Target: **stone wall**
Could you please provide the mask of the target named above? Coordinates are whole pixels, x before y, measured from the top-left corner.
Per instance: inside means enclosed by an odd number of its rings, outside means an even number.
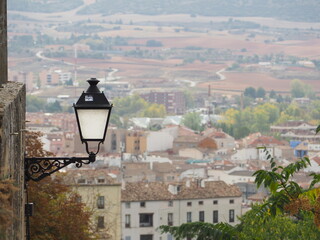
[[[7,82],[7,76],[8,72],[7,67],[7,14],[6,10],[7,2],[6,0],[1,0],[0,3],[0,85],[6,82]]]
[[[7,230],[7,236],[6,240],[20,240],[25,239],[24,214],[24,201],[25,197],[24,190],[24,140],[25,118],[25,84],[14,82],[8,82],[2,84],[0,88],[0,178],[12,179],[18,190],[14,192],[12,201],[13,217],[13,223]]]

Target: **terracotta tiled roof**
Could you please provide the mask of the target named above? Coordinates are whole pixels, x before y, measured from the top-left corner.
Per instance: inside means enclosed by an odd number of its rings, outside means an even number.
[[[192,129],[182,126],[178,126],[178,136],[197,136],[197,135]]]
[[[320,165],[320,157],[318,156],[315,157],[311,159],[313,160]]]
[[[175,167],[170,163],[168,162],[162,163],[154,162],[153,165],[153,170],[157,172],[170,172],[175,171]]]
[[[124,189],[121,194],[122,194],[122,201],[149,201],[178,200],[215,198],[224,197],[240,197],[242,194],[238,187],[233,185],[229,185],[222,181],[209,181],[205,183],[203,188],[200,183],[191,182],[189,186],[185,184],[179,184],[180,189],[175,195],[169,191],[169,184],[161,182],[140,183],[126,183]]]
[[[174,139],[174,142],[192,143],[198,143],[200,140],[200,136],[196,136],[198,135],[194,136],[178,136],[178,137]]]
[[[211,129],[208,129],[202,132],[201,134],[204,136],[212,138],[226,138],[228,135],[227,134],[220,130],[218,130],[214,128],[209,128]]]
[[[85,181],[84,185],[85,184],[97,184],[101,185],[102,184],[106,184],[111,185],[118,184],[120,183],[116,180],[118,179],[113,178],[108,174],[111,173],[108,169],[69,169],[66,173],[64,180],[66,183],[71,185],[78,184],[78,180],[80,179],[84,179]],[[104,182],[100,182],[100,184],[98,183],[98,179],[104,179]]]
[[[305,121],[299,120],[291,120],[289,121],[288,121],[284,123],[276,125],[276,126],[291,127],[297,127],[303,124],[306,124],[311,125]]]
[[[254,194],[247,198],[250,200],[255,201],[262,201],[268,197],[268,194],[267,194],[263,192],[259,192],[255,194]]]
[[[249,146],[253,147],[264,146],[268,146],[273,145],[271,146],[280,145],[285,145],[284,143],[280,141],[273,137],[269,136],[262,136],[255,139],[250,143],[249,142]]]

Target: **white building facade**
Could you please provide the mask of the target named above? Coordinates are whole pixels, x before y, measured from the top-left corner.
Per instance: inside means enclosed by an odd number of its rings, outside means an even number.
[[[225,222],[234,225],[238,223],[237,216],[241,216],[241,205],[242,199],[240,190],[237,187],[228,185],[221,181],[216,182],[188,183],[184,185],[170,185],[162,183],[131,183],[122,190],[122,201],[121,205],[122,213],[122,240],[169,240],[174,238],[169,234],[163,234],[157,229],[162,225],[178,226],[184,223],[201,221],[211,223]]]

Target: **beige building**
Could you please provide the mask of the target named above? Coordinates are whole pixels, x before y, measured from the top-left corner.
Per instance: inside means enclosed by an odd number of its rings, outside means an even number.
[[[48,85],[58,85],[60,77],[58,73],[46,70],[44,70],[39,73],[39,78],[41,86],[42,87]]]
[[[133,155],[141,154],[145,153],[147,148],[147,138],[145,133],[143,132],[137,131],[127,132],[126,139],[125,152],[128,153],[135,154]]]
[[[93,169],[77,169],[67,171],[67,183],[71,184],[73,188],[81,197],[81,201],[87,205],[87,207],[93,211],[93,218],[92,220],[93,228],[98,234],[101,240],[117,240],[121,239],[121,226],[120,222],[121,216],[121,211],[120,207],[121,201],[121,184],[116,179],[111,177],[112,175],[105,169],[91,170]]]

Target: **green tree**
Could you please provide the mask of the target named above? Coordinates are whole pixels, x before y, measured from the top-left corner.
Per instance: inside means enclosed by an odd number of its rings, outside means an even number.
[[[283,214],[279,214],[273,217],[268,214],[261,214],[259,205],[254,205],[252,209],[239,218],[240,224],[236,227],[239,232],[239,239],[244,240],[263,240],[286,239],[290,240],[311,239],[320,239],[320,231],[316,226],[313,221],[312,214],[308,213],[303,213],[303,218],[298,221]]]
[[[26,111],[29,112],[44,112],[45,110],[46,101],[42,99],[36,96],[28,95],[27,94],[26,101]]]
[[[265,109],[261,108],[255,108],[253,113],[254,117],[254,123],[252,127],[253,131],[260,132],[265,132],[269,131],[269,118],[268,113]]]
[[[277,95],[275,91],[272,89],[269,94],[269,97],[275,99],[276,99]]]
[[[245,89],[244,92],[244,96],[246,96],[252,98],[256,98],[256,93],[257,95],[256,90],[256,89],[252,87],[249,87]]]
[[[305,84],[300,80],[296,79],[292,81],[291,80],[290,86],[291,84],[291,96],[294,98],[300,98],[305,97],[306,93],[305,95]]]
[[[264,88],[260,87],[259,87],[256,92],[256,97],[259,98],[265,98],[266,92]]]
[[[193,95],[190,90],[186,90],[183,92],[186,104],[187,109],[189,109],[194,108],[195,104],[195,100]]]
[[[303,81],[296,79],[292,81],[291,82],[291,95],[293,98],[297,98],[306,97],[313,99],[316,97],[315,91],[314,91],[312,86],[308,84],[305,84]]]
[[[114,113],[120,116],[131,116],[133,115],[138,116],[148,105],[148,104],[144,99],[137,95],[131,95],[133,96],[129,96],[122,98],[118,98],[114,99],[113,103],[115,107],[114,108]]]
[[[162,118],[166,116],[166,111],[165,106],[161,104],[157,104],[153,103],[154,104],[150,104],[142,113],[142,117],[158,118]]]
[[[265,103],[265,104],[260,105],[255,108],[260,109],[262,109],[266,111],[268,115],[268,123],[272,124],[276,122],[279,118],[280,114],[280,110],[278,106],[274,104],[269,103]]]
[[[187,127],[195,131],[199,131],[199,132],[203,130],[203,127],[201,125],[201,118],[199,113],[193,112],[188,112],[190,113],[185,114],[182,119],[182,124]]]
[[[52,113],[55,112],[62,112],[62,108],[60,104],[60,102],[56,101],[52,103],[48,103],[45,107],[45,111],[48,112]]]

